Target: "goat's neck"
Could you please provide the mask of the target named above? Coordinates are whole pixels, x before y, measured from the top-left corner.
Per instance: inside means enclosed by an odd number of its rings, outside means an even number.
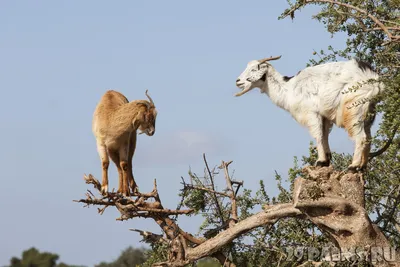
[[[270,98],[273,103],[282,108],[286,110],[288,110],[289,106],[287,94],[288,92],[287,83],[284,79],[282,75],[275,70],[272,66],[270,66],[266,77],[266,81],[264,83],[261,88],[261,92],[266,93]]]

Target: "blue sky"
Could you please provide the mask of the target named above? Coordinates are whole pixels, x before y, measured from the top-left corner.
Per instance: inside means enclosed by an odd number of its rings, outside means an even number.
[[[160,232],[153,221],[135,220],[121,223],[116,221],[117,212],[109,208],[101,217],[94,207],[87,209],[71,201],[83,197],[88,186],[83,182],[83,174],[91,173],[100,179],[101,169],[91,125],[93,111],[102,94],[111,88],[122,92],[129,100],[145,98],[144,93],[147,88],[159,111],[156,134],[152,137],[140,135],[133,163],[135,178],[142,191],[151,191],[153,178],[157,178],[160,195],[166,207],[174,208],[179,200],[180,176],[187,176],[189,166],[196,173],[203,173],[202,152],[206,153],[212,167],[222,160],[232,160],[236,178],[245,181],[246,188],[256,190],[259,179],[263,179],[271,196],[277,193],[273,171],[286,175],[294,156],[306,155],[311,138],[306,129],[298,125],[288,113],[273,105],[267,97],[255,90],[239,98],[233,96],[238,90],[235,86],[235,80],[244,69],[248,61],[274,55],[283,55],[279,61],[273,62],[274,67],[284,75],[293,75],[303,68],[312,56],[312,52],[328,46],[343,47],[345,40],[341,34],[332,38],[318,22],[310,19],[316,8],[309,8],[297,13],[295,21],[276,19],[286,7],[286,1],[117,1],[5,1],[0,2],[0,83],[1,97],[0,112],[2,148],[0,154],[2,170],[0,202],[0,266],[8,264],[9,259],[32,246],[59,254],[65,263],[92,266],[98,262],[114,260],[128,245],[140,246],[138,235],[127,230],[133,228]],[[335,128],[330,138],[331,150],[339,152],[352,152],[353,146],[342,129]],[[195,232],[201,220],[181,218],[180,225],[184,230]],[[110,169],[110,188],[117,186],[116,171],[113,165]]]

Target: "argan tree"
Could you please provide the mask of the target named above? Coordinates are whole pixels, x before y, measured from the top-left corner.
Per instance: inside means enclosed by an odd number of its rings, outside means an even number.
[[[331,167],[313,167],[316,159],[315,149],[311,146],[309,155],[303,157],[300,162],[295,158],[294,167],[288,171],[289,188],[284,188],[281,176],[276,174],[277,185],[280,192],[277,197],[267,195],[264,183],[260,180],[260,188],[255,194],[245,189],[243,181],[235,180],[229,170],[231,163],[223,161],[218,167],[211,168],[204,156],[205,172],[201,177],[190,171],[188,177],[182,179],[182,201],[175,210],[163,206],[155,180],[153,192],[147,193],[137,193],[129,199],[113,192],[102,195],[100,183],[91,175],[85,177],[85,181],[98,191],[96,195],[89,191],[86,198],[77,201],[89,205],[99,205],[100,215],[108,207],[116,207],[121,214],[119,221],[140,217],[152,220],[161,227],[160,233],[151,233],[141,229],[131,229],[142,234],[144,241],[149,243],[154,251],[144,266],[185,266],[207,257],[213,258],[224,266],[297,266],[301,264],[319,264],[324,261],[345,265],[355,261],[359,264],[382,266],[400,264],[398,252],[389,249],[400,244],[400,219],[399,215],[400,195],[400,158],[399,151],[400,141],[397,132],[400,121],[400,35],[399,0],[336,1],[332,0],[300,0],[287,3],[289,7],[279,17],[295,19],[297,11],[310,5],[319,5],[322,9],[313,17],[322,22],[330,33],[347,32],[347,47],[341,51],[329,46],[326,51],[315,52],[316,58],[309,60],[311,65],[353,57],[369,62],[380,75],[386,89],[379,99],[374,99],[377,103],[376,110],[379,114],[379,128],[372,141],[373,145],[368,168],[364,173],[345,173],[352,155],[334,154]],[[199,233],[188,233],[178,225],[179,216],[189,216],[195,214],[204,217]],[[300,247],[319,248],[329,248],[329,253],[321,254],[321,250],[298,251]]]

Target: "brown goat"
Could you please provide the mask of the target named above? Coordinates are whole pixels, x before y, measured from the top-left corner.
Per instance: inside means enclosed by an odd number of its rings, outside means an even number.
[[[132,160],[136,146],[137,132],[138,129],[149,136],[154,135],[157,112],[153,101],[149,95],[145,93],[149,100],[137,100],[130,102],[122,93],[110,90],[105,93],[96,107],[93,117],[92,130],[96,139],[98,152],[101,159],[102,167],[102,183],[101,190],[104,195],[108,192],[108,178],[109,156],[115,164],[118,170],[119,180],[118,192],[128,196],[130,195],[130,187],[134,193],[137,187],[133,176],[132,167]]]

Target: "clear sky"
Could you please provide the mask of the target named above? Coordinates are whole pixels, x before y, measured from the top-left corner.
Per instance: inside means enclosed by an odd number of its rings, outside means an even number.
[[[94,207],[88,209],[71,201],[83,197],[89,186],[83,182],[83,174],[91,173],[100,179],[101,169],[91,125],[93,111],[102,94],[111,88],[122,92],[129,100],[145,98],[144,91],[148,89],[158,108],[156,134],[152,137],[140,135],[133,163],[135,178],[142,191],[151,191],[153,179],[157,177],[160,195],[166,207],[175,208],[179,200],[180,176],[186,176],[189,168],[200,175],[203,171],[202,152],[207,153],[210,165],[214,166],[222,160],[232,160],[236,178],[244,180],[246,187],[256,191],[259,179],[264,179],[269,194],[277,194],[273,171],[286,175],[295,155],[300,156],[307,153],[311,138],[306,129],[298,125],[290,115],[272,104],[266,95],[261,95],[257,89],[237,99],[233,96],[238,90],[235,86],[235,80],[250,60],[283,54],[281,60],[272,62],[276,69],[284,75],[294,75],[306,65],[314,50],[325,49],[330,43],[336,47],[343,47],[345,40],[341,34],[332,38],[319,23],[310,19],[316,9],[308,8],[297,14],[295,21],[276,19],[286,7],[286,1],[93,1],[10,1],[2,0],[0,4],[0,113],[1,139],[0,160],[1,164],[0,225],[0,266],[8,264],[9,259],[32,246],[59,254],[64,263],[92,266],[98,262],[114,260],[128,245],[141,246],[139,235],[127,230],[133,228],[161,232],[155,223],[139,219],[121,223],[116,221],[117,212],[109,208],[101,217]],[[330,141],[332,150],[339,152],[352,152],[353,146],[342,129],[334,128]],[[180,225],[184,230],[195,232],[201,220],[181,218]],[[110,187],[117,187],[116,168],[110,167]]]

